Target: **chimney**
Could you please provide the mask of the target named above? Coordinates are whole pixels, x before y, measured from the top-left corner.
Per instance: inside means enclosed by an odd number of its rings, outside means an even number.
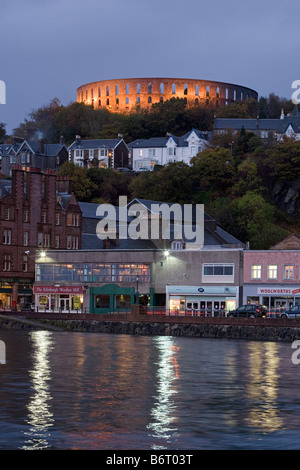
[[[76,144],[77,142],[78,144],[81,139],[81,136],[80,135],[76,135],[75,140]]]
[[[65,143],[64,140],[64,137],[62,136],[60,136],[60,142],[59,142],[62,147]]]

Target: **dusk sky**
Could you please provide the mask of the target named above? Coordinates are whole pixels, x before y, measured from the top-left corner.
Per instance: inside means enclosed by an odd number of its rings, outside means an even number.
[[[1,30],[1,56],[0,79],[6,83],[6,104],[0,104],[0,122],[5,122],[8,134],[25,119],[32,110],[48,104],[55,96],[66,106],[76,100],[76,87],[89,82],[114,78],[161,77],[194,78],[221,81],[243,85],[255,89],[260,96],[267,96],[271,93],[290,99],[292,92],[291,85],[294,80],[300,80],[299,55],[299,32],[300,4],[298,0],[287,0],[283,2],[271,0],[254,0],[250,2],[241,0],[12,0],[0,0]]]

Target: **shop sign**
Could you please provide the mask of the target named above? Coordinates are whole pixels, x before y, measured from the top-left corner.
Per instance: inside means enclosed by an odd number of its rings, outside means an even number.
[[[296,295],[300,295],[300,288],[296,287],[267,287],[265,288],[259,288],[257,289],[257,293],[263,295],[261,294],[281,295],[291,295],[295,296]]]
[[[34,286],[33,290],[34,294],[82,294],[83,290],[82,286]]]

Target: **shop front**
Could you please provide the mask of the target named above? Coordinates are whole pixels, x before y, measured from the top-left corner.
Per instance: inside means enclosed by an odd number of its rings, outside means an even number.
[[[153,293],[152,287],[148,293],[142,289],[139,291],[133,287],[125,287],[115,284],[107,284],[100,287],[89,287],[90,295],[90,312],[93,313],[125,312],[129,313],[131,310],[133,305],[139,304],[140,305],[147,306],[152,305]]]
[[[59,312],[65,312],[76,313],[83,310],[83,297],[84,293],[83,286],[54,286],[56,285],[46,286],[34,285],[33,290],[35,299],[34,310],[38,312],[44,312],[48,311]]]
[[[170,314],[188,314],[213,316],[222,315],[231,310],[235,309],[238,305],[239,289],[235,286],[166,286],[166,306]]]
[[[285,285],[270,285],[266,286],[248,285],[244,285],[244,303],[254,303],[266,306],[270,310],[274,309],[277,310],[288,309],[295,305],[300,304],[300,285],[287,286]]]

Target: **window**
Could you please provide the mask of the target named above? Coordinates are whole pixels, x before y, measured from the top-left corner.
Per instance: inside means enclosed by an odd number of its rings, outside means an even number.
[[[229,265],[231,264],[226,265],[220,264],[210,264],[212,265],[206,264],[208,265],[203,265],[203,275],[206,276],[232,276],[233,274],[233,269],[234,265]]]
[[[140,94],[140,85],[138,82],[137,86],[137,90],[136,93],[139,94]]]
[[[109,86],[107,86],[106,89],[106,96],[109,96]]]
[[[71,213],[67,213],[67,226],[72,226],[72,215]]]
[[[3,233],[3,244],[7,244],[10,245],[11,243],[11,230],[4,230]]]
[[[288,280],[293,279],[294,279],[294,266],[292,265],[285,265],[284,268],[284,279]]]
[[[9,220],[10,216],[10,209],[9,207],[5,207],[4,212],[4,216],[5,220]]]
[[[44,234],[43,239],[43,246],[46,247],[50,247],[50,234]]]
[[[57,235],[55,237],[55,248],[57,248],[57,250],[60,246],[60,237],[61,236]]]
[[[67,236],[67,249],[71,249],[72,247],[72,238],[71,236]]]
[[[117,295],[114,297],[115,303],[115,308],[118,309],[127,308],[131,308],[131,296],[129,295]]]
[[[268,265],[267,268],[267,278],[270,279],[277,279],[277,265]]]
[[[156,154],[156,149],[149,149],[148,151],[149,157],[155,156]]]
[[[110,296],[108,295],[95,295],[95,308],[109,308],[110,306]]]
[[[46,218],[47,214],[46,211],[42,211],[41,217],[41,221],[42,223],[46,223],[46,220],[47,216]]]
[[[152,85],[150,82],[148,85],[148,94],[152,94]]]
[[[55,216],[55,221],[56,225],[60,225],[60,214],[58,211]]]
[[[172,86],[172,94],[176,94],[176,84],[173,83]]]
[[[164,85],[162,82],[160,85],[160,94],[164,94]]]
[[[95,150],[91,149],[89,151],[89,158],[92,159],[94,158],[94,151]]]
[[[3,271],[10,271],[11,269],[11,255],[9,254],[4,254],[3,261]]]
[[[28,222],[29,217],[29,213],[28,209],[24,209],[23,216],[23,222]]]
[[[43,235],[42,233],[38,233],[38,247],[42,247],[43,245]]]
[[[126,94],[129,94],[129,84],[126,84]]]
[[[23,257],[23,272],[27,272],[28,270],[28,257],[29,256],[25,255]]]
[[[196,85],[195,88],[195,95],[198,96],[199,94],[199,85]]]
[[[28,246],[28,232],[24,232],[24,238],[23,236],[24,240],[24,246]]]
[[[261,265],[252,265],[251,268],[251,279],[261,279],[262,267]]]
[[[187,95],[188,93],[188,86],[186,83],[184,86],[184,95]]]

